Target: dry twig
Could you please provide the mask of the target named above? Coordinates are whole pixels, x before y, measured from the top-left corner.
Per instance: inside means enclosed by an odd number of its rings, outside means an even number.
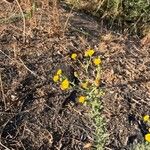
[[[19,0],[15,0],[20,10],[23,20],[23,42],[25,42],[26,30],[26,23],[24,14],[22,9],[18,1]]]
[[[7,106],[6,103],[5,96],[3,88],[2,80],[1,76],[1,72],[0,74],[0,84],[2,96],[2,99],[4,103],[5,111]]]

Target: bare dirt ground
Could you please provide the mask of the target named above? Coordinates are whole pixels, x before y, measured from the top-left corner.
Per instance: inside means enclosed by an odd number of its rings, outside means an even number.
[[[56,84],[54,84],[52,80],[54,73],[58,68],[62,68],[71,80],[74,78],[73,73],[75,69],[74,64],[70,61],[69,57],[72,52],[82,53],[86,48],[91,47],[96,50],[96,54],[101,56],[103,63],[103,75],[100,88],[104,88],[105,95],[102,99],[104,107],[103,114],[105,116],[109,138],[106,144],[106,149],[117,150],[129,149],[133,143],[141,142],[145,133],[147,132],[147,127],[143,122],[141,117],[145,114],[150,114],[150,57],[150,49],[148,45],[142,46],[139,38],[125,35],[113,32],[105,27],[101,22],[87,14],[81,12],[77,12],[70,9],[63,3],[58,4],[50,2],[44,1],[36,3],[37,7],[34,13],[31,10],[31,2],[23,0],[20,4],[24,11],[33,13],[32,16],[27,18],[24,26],[19,7],[15,2],[11,3],[7,3],[3,1],[0,2],[0,79],[1,86],[0,115],[0,150],[6,147],[10,149],[43,150],[53,150],[57,149],[62,150],[69,150],[84,149],[85,144],[93,142],[94,130],[91,119],[87,114],[88,108],[70,101],[73,91],[63,93]],[[22,36],[25,30],[26,37]]]

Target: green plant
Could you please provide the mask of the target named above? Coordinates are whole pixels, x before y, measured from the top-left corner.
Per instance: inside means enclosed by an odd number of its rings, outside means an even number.
[[[100,100],[100,96],[102,96],[104,94],[103,91],[96,89],[90,94],[92,95],[89,95],[89,97],[91,100],[92,101],[88,104],[91,106],[91,117],[93,120],[95,127],[95,134],[94,149],[97,150],[103,150],[104,148],[104,147],[107,137],[105,126],[105,121],[101,114],[102,106],[102,104]]]
[[[149,143],[140,143],[138,144],[137,144],[130,149],[132,150],[150,150],[150,146]]]
[[[132,145],[134,146],[130,149],[133,150],[150,150],[150,133],[148,133],[144,135],[146,136],[144,137],[146,142],[135,144],[137,145]],[[143,119],[142,119],[146,126],[149,131],[150,132],[150,128],[149,130],[150,124],[150,116],[148,115],[143,116]]]
[[[75,77],[79,79],[79,85],[77,85],[73,82],[69,81],[67,77],[63,74],[63,70],[59,69],[55,74],[53,77],[53,81],[59,85],[62,90],[67,90],[71,89],[72,90],[76,90],[78,94],[76,100],[77,102],[90,107],[89,115],[92,120],[93,120],[93,124],[95,128],[95,133],[94,137],[95,137],[93,145],[94,149],[98,150],[102,150],[104,147],[105,142],[107,137],[105,126],[105,121],[101,114],[102,108],[102,103],[100,99],[100,98],[104,93],[99,86],[100,85],[101,75],[101,59],[98,57],[94,57],[94,55],[95,51],[92,49],[88,49],[90,50],[85,51],[82,61],[78,60],[78,55],[74,52],[71,56],[72,61],[80,66],[80,71],[78,71],[74,72]]]
[[[149,23],[150,19],[150,4],[148,0],[124,0],[126,1],[120,0],[96,0],[90,1],[80,0],[74,1],[76,0],[64,0],[67,2],[66,3],[74,5],[77,9],[81,9],[92,14],[102,18],[103,19],[107,20],[107,23],[112,26],[118,26],[122,28],[122,30],[125,28],[129,28],[129,31],[132,32],[137,33],[142,30],[144,33],[144,30],[148,30],[150,25]]]

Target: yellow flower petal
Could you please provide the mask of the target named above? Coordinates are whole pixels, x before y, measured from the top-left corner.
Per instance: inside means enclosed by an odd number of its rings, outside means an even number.
[[[68,89],[70,84],[68,80],[69,79],[64,79],[66,80],[63,80],[60,86],[62,90],[64,90]]]
[[[92,49],[90,49],[85,52],[85,57],[89,57],[87,56],[91,57],[94,53],[94,50]]]
[[[150,133],[149,133],[145,135],[145,140],[149,142],[150,142]]]
[[[77,56],[76,52],[75,54],[74,52],[71,56],[72,59],[76,60]]]
[[[94,64],[97,65],[101,64],[101,59],[99,58],[94,58],[93,61]]]
[[[143,118],[144,122],[145,122],[149,121],[150,117],[149,115],[145,115]]]
[[[84,103],[86,98],[84,97],[86,96],[80,96],[78,100],[80,104],[81,103]]]
[[[59,80],[59,76],[57,75],[56,74],[53,78],[53,81],[56,82]]]
[[[56,74],[59,75],[63,74],[62,73],[62,70],[60,69],[58,69]]]

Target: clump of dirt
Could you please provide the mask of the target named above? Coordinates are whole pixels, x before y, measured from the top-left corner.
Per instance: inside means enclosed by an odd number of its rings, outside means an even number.
[[[0,27],[0,76],[1,90],[0,113],[0,121],[1,149],[7,147],[10,149],[28,149],[32,150],[43,149],[65,149],[69,150],[82,149],[86,143],[92,143],[94,139],[94,128],[91,120],[87,114],[87,107],[82,106],[71,100],[71,96],[74,91],[61,91],[58,85],[53,83],[52,78],[57,69],[61,68],[70,80],[74,80],[74,76],[75,64],[71,63],[69,57],[72,52],[82,53],[86,48],[93,47],[96,51],[96,55],[100,55],[103,61],[103,74],[101,86],[106,93],[103,99],[104,110],[103,114],[106,119],[108,132],[110,137],[106,144],[106,148],[115,149],[129,148],[132,143],[143,141],[143,135],[147,132],[146,128],[141,120],[142,115],[150,113],[149,108],[150,93],[149,88],[150,79],[149,72],[149,48],[142,48],[135,42],[137,38],[132,40],[125,36],[114,33],[110,34],[109,30],[99,24],[100,23],[87,14],[76,12],[71,10],[63,3],[58,4],[53,2],[48,3],[44,1],[35,3],[37,8],[32,17],[26,19],[26,35],[24,43],[23,30],[23,22],[21,16],[14,20],[1,23]],[[18,15],[19,9],[15,2],[9,4],[4,2],[0,2],[0,8],[3,12],[0,17],[2,18],[7,17],[14,12]],[[30,10],[31,3],[23,1],[20,4],[24,10]]]

